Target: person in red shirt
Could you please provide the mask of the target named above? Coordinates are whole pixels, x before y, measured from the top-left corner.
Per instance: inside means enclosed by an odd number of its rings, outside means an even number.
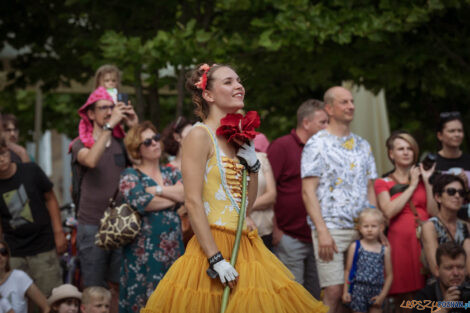
[[[268,149],[268,158],[271,164],[276,183],[277,197],[274,207],[275,213],[273,235],[273,251],[276,255],[294,275],[297,282],[301,283],[314,297],[319,298],[320,294],[310,227],[307,223],[307,215],[301,195],[302,187],[300,172],[301,155],[304,145],[310,137],[320,130],[326,128],[329,119],[323,108],[323,102],[313,99],[309,99],[300,105],[297,111],[297,126],[288,134],[273,141]]]

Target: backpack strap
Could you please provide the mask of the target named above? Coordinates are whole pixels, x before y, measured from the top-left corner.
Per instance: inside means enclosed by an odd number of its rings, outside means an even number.
[[[81,192],[81,187],[83,179],[87,171],[87,167],[81,165],[78,161],[78,151],[74,154],[73,146],[82,141],[78,138],[70,145],[71,160],[72,182],[72,200],[75,206],[75,215],[78,216],[79,204]]]
[[[132,163],[128,155],[127,150],[125,147],[124,143],[123,138],[118,138],[114,137],[119,143],[125,157],[125,167],[131,167],[132,165]]]
[[[355,275],[357,270],[358,253],[361,245],[360,242],[360,240],[356,240],[356,245],[352,264],[349,275],[348,280],[349,283],[348,292],[351,293],[353,288]]]

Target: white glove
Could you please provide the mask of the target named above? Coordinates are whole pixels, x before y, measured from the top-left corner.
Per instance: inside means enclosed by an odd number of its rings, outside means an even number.
[[[233,266],[224,259],[220,261],[213,265],[213,269],[218,273],[220,279],[223,284],[234,280],[239,276],[237,272]]]
[[[246,164],[248,168],[252,168],[256,163],[258,161],[253,141],[252,140],[248,142],[250,143],[244,143],[239,149],[237,155],[241,161],[241,162]]]

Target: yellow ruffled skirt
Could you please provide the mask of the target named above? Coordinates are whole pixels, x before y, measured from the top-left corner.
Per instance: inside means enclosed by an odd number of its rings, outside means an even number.
[[[243,231],[237,263],[235,267],[240,276],[237,285],[231,291],[226,313],[286,313],[327,312],[328,308],[315,298],[299,284],[294,279],[293,275],[264,245],[256,231],[249,232]],[[148,300],[146,307],[142,309],[140,313],[167,313],[171,312],[186,313],[219,313],[220,309],[223,287],[219,279],[211,279],[206,273],[208,266],[208,261],[195,236],[189,242],[185,253],[171,267]],[[228,260],[231,254],[235,239],[235,231],[211,224],[211,232],[222,255]]]

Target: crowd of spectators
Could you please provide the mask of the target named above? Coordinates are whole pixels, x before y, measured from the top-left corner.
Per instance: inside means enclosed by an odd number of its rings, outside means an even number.
[[[248,223],[253,223],[266,246],[279,258],[301,284],[317,299],[321,297],[332,313],[346,311],[343,301],[356,312],[380,312],[389,298],[395,312],[407,311],[399,305],[415,299],[460,300],[460,286],[470,271],[470,234],[467,221],[458,218],[458,213],[466,210],[470,156],[460,150],[464,135],[462,116],[457,112],[440,113],[436,136],[440,144],[429,165],[419,161],[419,145],[411,134],[403,130],[394,131],[384,144],[393,169],[381,177],[377,174],[373,153],[368,142],[349,130],[354,116],[354,99],[349,91],[341,87],[332,87],[325,92],[323,101],[310,99],[298,106],[296,128],[270,143],[264,134],[259,134],[254,141],[257,156],[261,163],[258,182],[258,194],[248,218]],[[105,65],[98,69],[95,78],[95,88],[79,111],[78,137],[69,145],[73,163],[80,168],[79,188],[75,203],[78,222],[76,242],[78,251],[80,280],[76,287],[63,282],[58,256],[68,250],[59,207],[50,179],[18,143],[18,120],[11,114],[2,114],[0,141],[0,204],[1,225],[0,242],[0,312],[21,313],[29,311],[76,313],[139,312],[169,268],[182,254],[193,233],[184,203],[184,189],[181,177],[181,143],[191,130],[192,123],[183,117],[177,118],[160,133],[150,121],[140,122],[131,104],[117,100],[120,89],[120,72],[115,66]],[[142,217],[141,231],[133,242],[121,248],[105,250],[95,245],[95,236],[105,209],[118,189],[118,201],[129,203]],[[379,272],[372,273],[365,266],[372,260],[378,264]],[[354,265],[361,269],[354,279]]]

